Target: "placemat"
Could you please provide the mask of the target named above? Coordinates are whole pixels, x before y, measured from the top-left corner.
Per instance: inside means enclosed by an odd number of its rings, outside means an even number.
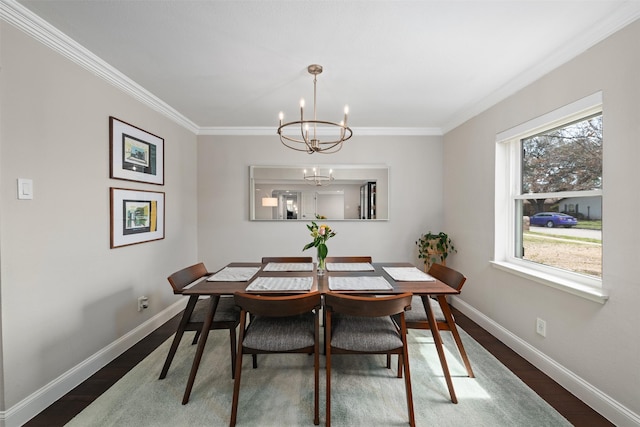
[[[207,277],[207,281],[223,281],[227,282],[248,281],[259,271],[260,267],[225,267],[225,268],[216,273],[208,278]]]
[[[329,276],[329,289],[337,291],[338,290],[392,290],[393,288],[391,284],[382,276],[370,276],[348,277],[337,277]]]
[[[369,263],[326,263],[326,267],[328,271],[375,271],[374,267]]]
[[[246,289],[247,292],[256,291],[309,291],[313,284],[313,277],[257,277]]]
[[[435,278],[423,272],[415,267],[382,267],[394,280],[399,281],[435,281]]]
[[[265,266],[264,271],[278,272],[291,271],[313,271],[313,263],[275,263],[271,262]]]

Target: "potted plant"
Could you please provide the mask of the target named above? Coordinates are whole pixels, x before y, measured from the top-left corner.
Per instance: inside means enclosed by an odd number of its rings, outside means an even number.
[[[422,235],[416,243],[418,247],[418,256],[420,259],[424,259],[424,264],[425,272],[429,270],[430,266],[435,263],[440,263],[446,266],[446,259],[450,253],[457,252],[457,251],[448,235],[446,233],[442,232],[435,234],[430,231],[427,233]]]

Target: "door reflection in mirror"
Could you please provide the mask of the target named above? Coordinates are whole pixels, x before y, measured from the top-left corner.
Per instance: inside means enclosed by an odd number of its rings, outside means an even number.
[[[319,217],[331,220],[388,220],[388,167],[372,165],[331,165],[333,178],[329,184],[319,185],[305,178],[304,170],[314,170],[309,166],[250,166],[250,220],[314,220]],[[329,170],[329,166],[323,166],[317,170]]]

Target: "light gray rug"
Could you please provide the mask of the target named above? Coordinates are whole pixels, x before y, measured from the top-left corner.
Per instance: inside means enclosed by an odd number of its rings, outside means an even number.
[[[211,331],[189,403],[183,406],[181,402],[196,346],[191,346],[192,333],[186,333],[167,376],[164,380],[157,380],[171,342],[170,338],[88,407],[68,423],[68,427],[147,426],[227,426],[229,422],[233,385],[230,375],[228,333],[224,331]],[[410,335],[410,362],[416,422],[417,426],[488,426],[568,426],[572,425],[463,331],[461,335],[477,378],[468,378],[449,332],[442,333],[459,404],[451,403],[430,331],[412,331]],[[259,355],[259,369],[252,369],[250,355],[244,358],[237,426],[313,426],[313,357],[304,355]],[[385,356],[335,355],[332,359],[332,425],[337,426],[403,426],[408,424],[404,380],[395,377],[395,359],[391,370],[385,369]],[[320,375],[320,423],[324,426],[325,388],[325,372],[322,368]],[[324,357],[320,358],[324,368]]]

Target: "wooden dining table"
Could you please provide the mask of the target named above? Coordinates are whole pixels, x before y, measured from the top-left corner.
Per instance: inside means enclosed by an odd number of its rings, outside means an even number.
[[[260,277],[311,277],[313,281],[310,290],[298,291],[274,292],[270,291],[269,294],[288,294],[318,291],[324,294],[328,292],[358,294],[393,294],[409,292],[422,297],[437,351],[452,402],[457,404],[457,400],[446,359],[441,338],[431,306],[426,299],[432,297],[437,298],[442,306],[447,304],[446,295],[459,294],[459,291],[438,280],[428,281],[416,281],[394,280],[382,267],[415,267],[411,264],[394,262],[371,263],[374,269],[369,271],[326,271],[319,276],[314,263],[312,271],[263,271],[267,264],[234,262],[225,267],[259,267],[258,272],[250,279],[246,281],[209,281],[205,278],[184,290],[182,295],[188,295],[192,298],[206,296],[210,297],[207,314],[205,318],[183,398],[182,404],[186,404],[189,400],[206,343],[211,324],[220,297],[231,295],[237,292],[244,292],[251,283]],[[366,276],[383,277],[391,285],[391,289],[385,290],[351,290],[335,291],[329,289],[329,277],[364,277]],[[185,310],[182,317],[187,319],[192,315]]]

